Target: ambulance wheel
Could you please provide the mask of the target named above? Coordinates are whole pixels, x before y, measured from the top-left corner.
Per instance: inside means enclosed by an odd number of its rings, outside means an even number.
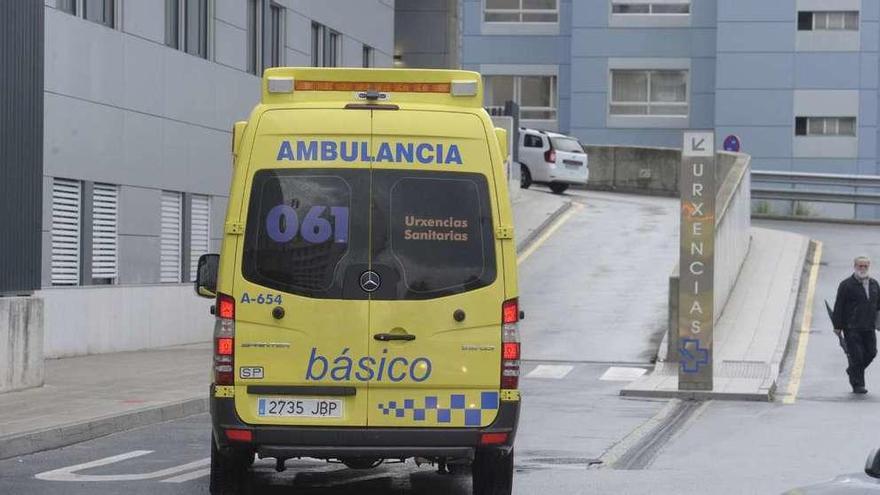
[[[550,183],[549,186],[552,192],[556,194],[561,194],[565,192],[569,187],[569,184],[559,183]]]
[[[472,465],[473,495],[511,495],[512,491],[513,481],[514,454],[513,450],[506,452],[499,450],[487,450],[485,451],[477,451]]]
[[[209,490],[211,495],[237,495],[246,493],[249,471],[254,459],[253,452],[247,451],[231,450],[227,453],[221,452],[218,448],[214,439],[212,438],[211,447],[210,470],[210,486]]]
[[[533,183],[531,175],[527,167],[521,164],[521,178],[520,185],[522,189],[528,189]]]

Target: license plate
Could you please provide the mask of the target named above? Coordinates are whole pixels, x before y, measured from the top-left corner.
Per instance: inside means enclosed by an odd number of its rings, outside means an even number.
[[[257,414],[261,417],[299,417],[322,418],[341,418],[343,415],[343,401],[335,399],[291,398],[276,398],[258,398],[257,403]]]
[[[565,165],[566,169],[574,170],[578,170],[582,167],[581,166],[580,164],[575,165],[569,164],[567,164]]]

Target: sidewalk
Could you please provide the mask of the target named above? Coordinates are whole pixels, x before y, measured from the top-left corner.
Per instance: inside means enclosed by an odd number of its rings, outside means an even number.
[[[206,411],[211,367],[211,343],[203,343],[169,348],[49,360],[45,364],[45,385],[39,388],[0,394],[0,460],[73,444],[117,432],[158,422],[170,420]],[[568,198],[539,191],[522,191],[514,206],[517,249],[521,250],[556,218],[570,206]]]
[[[793,321],[809,244],[808,237],[783,231],[753,228],[751,246],[737,283],[723,312],[715,327],[714,342],[714,390],[709,392],[678,391],[678,362],[658,361],[653,372],[631,383],[620,392],[624,396],[655,397],[671,397],[687,399],[772,400]]]

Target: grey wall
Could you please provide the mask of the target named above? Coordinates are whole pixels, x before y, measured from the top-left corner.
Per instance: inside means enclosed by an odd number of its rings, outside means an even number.
[[[438,68],[459,68],[459,21],[457,0],[396,0],[395,5],[394,30],[395,34],[395,55],[400,56],[399,67]]]
[[[0,2],[0,108],[0,213],[0,293],[28,293],[40,287],[41,255],[40,228],[41,219],[43,130],[43,47],[44,16],[42,0]]]

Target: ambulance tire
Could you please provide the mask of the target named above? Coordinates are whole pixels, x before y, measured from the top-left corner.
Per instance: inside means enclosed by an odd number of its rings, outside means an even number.
[[[513,450],[506,452],[499,450],[488,450],[484,451],[477,451],[472,465],[473,495],[511,495],[513,483],[514,454]]]
[[[556,194],[561,194],[565,192],[569,187],[569,184],[561,183],[553,182],[555,183],[550,183],[549,186],[552,192]]]
[[[249,469],[253,462],[254,456],[252,452],[234,450],[224,454],[217,447],[212,437],[211,447],[210,470],[210,484],[209,491],[211,495],[239,495],[248,493]]]
[[[533,182],[532,177],[528,169],[525,165],[521,164],[521,174],[520,187],[523,189],[527,189],[531,186]]]

